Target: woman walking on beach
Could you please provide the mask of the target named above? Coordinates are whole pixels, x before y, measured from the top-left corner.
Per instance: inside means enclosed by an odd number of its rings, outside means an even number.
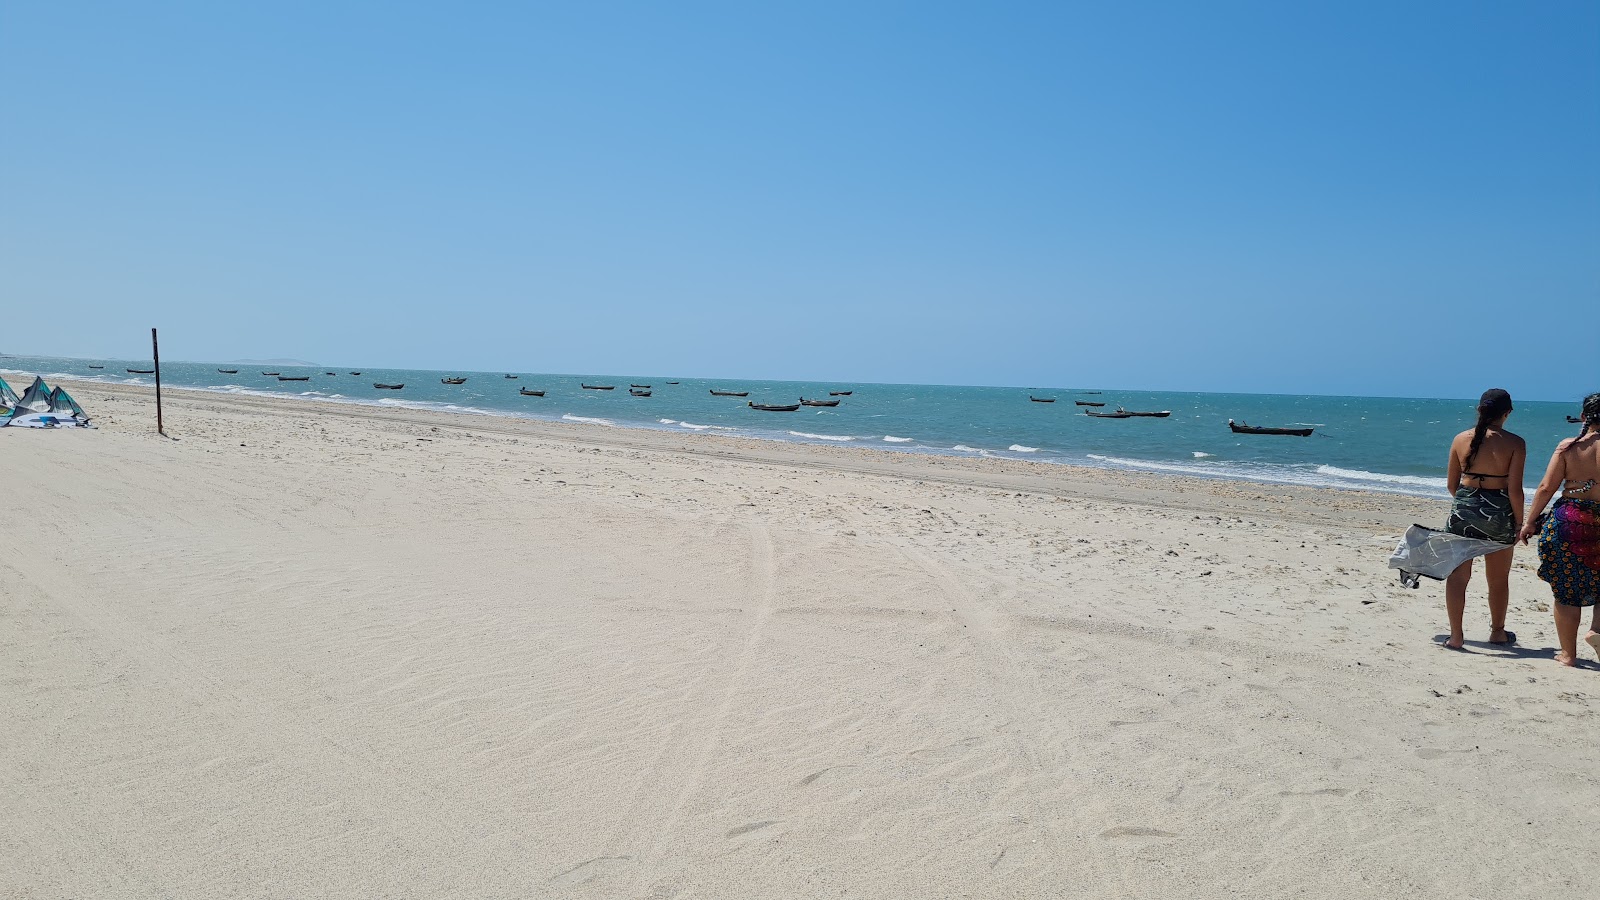
[[[1534,534],[1539,534],[1539,577],[1550,585],[1556,602],[1553,608],[1560,648],[1555,659],[1568,667],[1577,665],[1577,631],[1582,619],[1582,607],[1596,607],[1586,641],[1600,655],[1600,567],[1600,490],[1595,487],[1600,481],[1600,392],[1588,396],[1583,403],[1579,436],[1562,442],[1553,454],[1546,473],[1537,490],[1527,524],[1521,528],[1518,536],[1525,545]],[[1539,515],[1559,489],[1563,494],[1548,515]]]
[[[1484,392],[1478,404],[1475,428],[1457,435],[1451,445],[1448,468],[1448,486],[1454,498],[1446,530],[1457,535],[1512,545],[1521,525],[1526,444],[1522,438],[1503,429],[1513,409],[1511,396],[1498,387]],[[1515,642],[1515,634],[1505,630],[1513,548],[1484,556],[1491,621],[1490,644],[1507,645]],[[1446,598],[1451,634],[1444,646],[1451,649],[1463,648],[1466,592],[1474,564],[1469,560],[1457,568],[1446,581]]]

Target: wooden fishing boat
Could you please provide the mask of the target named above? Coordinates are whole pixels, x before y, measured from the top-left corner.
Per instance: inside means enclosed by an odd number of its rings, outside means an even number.
[[[451,378],[445,378],[441,379],[441,383],[447,385],[457,385],[464,384],[467,379],[466,377],[453,377]]]
[[[746,403],[750,408],[761,411],[790,412],[799,410],[801,404],[781,405],[757,404],[753,402]]]
[[[670,381],[666,383],[669,385],[677,385],[681,383],[677,381],[676,381]]]
[[[1124,413],[1131,417],[1142,417],[1163,418],[1170,417],[1171,411],[1128,411],[1119,407],[1117,411]]]
[[[614,390],[616,386],[580,384],[581,388],[588,390],[602,390],[607,391]]]
[[[1134,417],[1130,413],[1120,410],[1112,412],[1097,412],[1091,409],[1084,409],[1085,415],[1092,417],[1124,419]]]
[[[1035,397],[1030,394],[1029,397],[1030,401],[1038,403],[1052,403],[1056,402],[1055,398],[1041,398]]]
[[[850,396],[853,394],[853,390],[848,390],[846,391],[830,391],[829,394],[831,396]]]
[[[277,376],[280,382],[307,382],[310,380],[310,376],[281,376]]]
[[[373,388],[378,389],[399,390],[404,387],[404,383],[396,384],[374,383]]]
[[[638,397],[648,397],[652,396],[652,391],[648,390],[643,390],[634,388],[630,388],[629,392],[631,396]]]
[[[505,374],[503,377],[506,379],[518,379],[519,377],[518,375],[510,374]]]
[[[336,376],[336,372],[325,372],[324,374],[327,376]]]
[[[360,376],[362,373],[359,371],[353,371],[349,373],[352,376]]]
[[[1283,428],[1250,426],[1230,419],[1228,423],[1232,432],[1238,434],[1280,435],[1305,437],[1313,434],[1314,428]]]
[[[644,384],[630,384],[630,389],[641,389],[648,390],[652,388],[652,385]]]
[[[1100,395],[1104,392],[1098,391],[1081,391],[1080,393],[1087,396],[1092,395]]]
[[[228,369],[220,369],[220,368],[215,371],[222,374],[237,374],[239,370],[235,369],[230,370]]]
[[[1103,407],[1107,404],[1103,402],[1075,400],[1075,405],[1082,407]]]
[[[91,365],[87,367],[90,369],[103,369],[106,367],[102,366]]]
[[[1578,417],[1567,415],[1566,418],[1567,422],[1571,424],[1579,424],[1582,420]]]
[[[276,377],[281,374],[278,372],[261,372],[260,374],[263,376],[272,377]]]
[[[801,405],[809,407],[838,407],[841,401],[837,399],[827,400],[814,399],[808,400],[802,397],[800,400]]]
[[[749,391],[738,392],[730,391],[721,391],[713,389],[708,392],[713,396],[734,397],[748,397]]]
[[[145,370],[129,368],[125,371],[130,374],[154,374],[155,369]]]
[[[519,393],[524,396],[528,396],[541,397],[545,396],[545,391],[541,390],[532,390],[525,388],[519,389]]]

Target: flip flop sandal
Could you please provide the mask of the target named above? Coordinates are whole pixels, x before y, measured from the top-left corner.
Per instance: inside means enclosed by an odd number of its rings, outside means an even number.
[[[1508,646],[1516,643],[1516,633],[1507,629],[1506,634],[1506,639],[1503,641],[1495,641],[1491,640],[1487,642],[1492,645],[1499,646]]]

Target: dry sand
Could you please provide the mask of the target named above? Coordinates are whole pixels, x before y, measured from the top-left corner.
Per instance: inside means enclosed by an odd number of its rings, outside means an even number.
[[[1449,897],[1559,897],[1591,885],[1600,672],[1556,667],[1547,592],[1519,550],[1510,623],[1522,647],[1489,648],[1481,579],[1472,587],[1468,654],[1436,649],[1445,624],[1441,586],[1403,591],[1383,564],[1404,524],[1442,521],[1445,502],[555,424],[168,392],[169,441],[153,434],[149,392],[79,384],[72,390],[102,425],[98,431],[0,430],[7,546],[0,560],[0,897],[709,897]]]

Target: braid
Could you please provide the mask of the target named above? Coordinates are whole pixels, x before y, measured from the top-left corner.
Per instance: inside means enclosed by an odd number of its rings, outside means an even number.
[[[1471,469],[1477,452],[1478,452],[1485,437],[1490,420],[1486,411],[1480,409],[1471,444],[1462,469]]]
[[[1581,423],[1579,435],[1580,439],[1590,432],[1600,432],[1600,391],[1587,396],[1583,401],[1580,416]]]
[[[1471,470],[1476,455],[1484,441],[1489,425],[1512,409],[1512,401],[1508,392],[1498,388],[1494,388],[1484,392],[1477,406],[1478,416],[1469,450],[1463,468]],[[1596,394],[1596,416],[1600,419],[1600,394]]]

